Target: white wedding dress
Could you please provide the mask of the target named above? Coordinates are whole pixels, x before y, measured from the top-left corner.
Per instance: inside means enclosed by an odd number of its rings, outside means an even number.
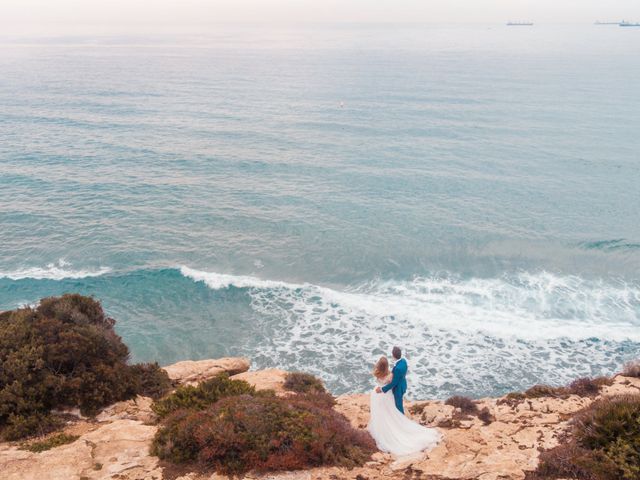
[[[405,416],[396,408],[392,391],[385,393],[377,393],[375,389],[371,392],[370,407],[370,418],[368,430],[380,450],[398,456],[404,456],[431,449],[437,445],[443,436],[435,429],[424,427]],[[378,381],[378,386],[382,387],[389,382]]]

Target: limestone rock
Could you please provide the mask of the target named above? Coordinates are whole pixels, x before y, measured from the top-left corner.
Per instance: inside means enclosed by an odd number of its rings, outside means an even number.
[[[249,370],[250,366],[249,360],[245,358],[235,357],[229,357],[227,358],[202,360],[198,361],[183,361],[164,367],[172,381],[182,384],[194,384],[211,378],[221,373],[225,372],[232,376]]]
[[[288,372],[273,368],[256,371],[247,371],[233,376],[232,378],[238,380],[243,380],[254,386],[258,390],[262,390],[269,389],[273,390],[277,393],[284,393],[285,391],[283,386]]]
[[[452,418],[455,408],[452,406],[439,402],[431,401],[433,402],[418,402],[410,404],[406,410],[408,411],[412,419],[428,427],[437,427],[442,423]]]
[[[154,400],[148,397],[138,396],[135,399],[119,402],[112,405],[103,410],[95,419],[99,422],[105,422],[123,419],[137,420],[146,423],[152,423],[155,419],[155,415],[150,408]]]
[[[355,395],[342,395],[337,397],[335,409],[344,415],[349,420],[353,427],[362,429],[366,428],[369,421],[369,413],[370,398],[369,394],[357,394]]]
[[[158,459],[149,455],[149,446],[157,427],[145,425],[138,421],[130,420],[116,420],[86,434],[74,442],[40,453],[34,453],[3,445],[0,449],[0,468],[3,480],[79,480],[83,479],[94,480],[118,479],[125,480],[162,480],[162,472],[158,465]]]
[[[621,375],[617,375],[614,379],[614,383],[610,386],[603,387],[603,395],[608,395],[627,394],[631,393],[640,394],[640,378],[632,377],[626,377]]]

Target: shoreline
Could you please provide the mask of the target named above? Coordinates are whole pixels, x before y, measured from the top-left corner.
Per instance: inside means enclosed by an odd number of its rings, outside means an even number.
[[[527,471],[535,470],[540,451],[556,446],[572,415],[604,396],[640,393],[640,378],[626,377],[618,374],[594,396],[581,396],[573,394],[530,397],[513,395],[475,400],[476,413],[470,414],[459,408],[437,400],[419,400],[405,403],[409,416],[423,425],[436,428],[443,434],[443,440],[432,451],[409,457],[397,458],[378,452],[363,466],[348,470],[338,467],[322,467],[299,471],[262,474],[250,473],[241,478],[249,479],[318,480],[387,478],[391,479],[494,480],[505,479],[524,480]],[[226,477],[213,473],[196,471],[168,464],[149,454],[149,446],[158,426],[153,424],[154,415],[151,410],[151,399],[139,396],[135,399],[116,403],[104,409],[94,418],[80,417],[77,412],[68,412],[76,416],[64,427],[64,433],[78,437],[74,442],[39,453],[23,450],[18,442],[0,442],[0,468],[6,480],[48,479],[53,480],[101,480],[110,479],[131,480],[221,480]],[[283,388],[287,371],[276,369],[250,370],[250,361],[243,358],[224,358],[196,361],[185,361],[163,367],[176,384],[196,384],[224,372],[234,379],[245,380],[259,390],[272,389],[279,395],[291,395]],[[344,415],[356,429],[366,428],[369,412],[369,393],[337,395],[335,410]],[[489,412],[482,419],[481,411]]]

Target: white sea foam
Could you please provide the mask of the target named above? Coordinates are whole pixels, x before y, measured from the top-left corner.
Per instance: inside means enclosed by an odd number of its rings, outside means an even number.
[[[281,310],[285,304],[299,317],[318,320],[325,319],[328,326],[335,320],[354,318],[365,320],[382,320],[387,324],[404,324],[418,330],[422,328],[450,330],[477,331],[501,337],[513,337],[531,339],[561,338],[580,339],[592,338],[640,341],[640,287],[624,284],[608,285],[601,281],[588,281],[574,276],[560,277],[549,273],[521,274],[513,278],[457,280],[449,278],[416,278],[412,281],[396,282],[373,282],[341,291],[311,284],[299,284],[203,271],[181,266],[181,274],[196,281],[202,281],[210,288],[216,290],[232,287],[248,289],[253,300],[253,306],[266,314]]]
[[[214,290],[228,288],[232,286],[238,288],[263,289],[297,289],[303,286],[284,282],[267,280],[262,280],[258,278],[249,276],[241,276],[201,271],[184,266],[179,268],[182,275],[196,281],[202,281],[210,288]]]
[[[57,280],[68,279],[75,279],[100,276],[110,272],[112,270],[107,267],[100,267],[94,270],[80,269],[73,269],[71,264],[60,258],[56,263],[50,263],[43,267],[29,267],[21,268],[6,272],[0,272],[0,278],[5,278],[13,280],[28,279],[34,279],[38,280],[45,279]]]
[[[251,353],[259,362],[309,370],[320,374],[339,391],[352,390],[354,385],[362,386],[361,375],[346,373],[343,366],[346,357],[367,363],[396,344],[406,347],[413,366],[414,384],[422,395],[458,390],[484,392],[502,381],[513,388],[520,382],[525,386],[538,380],[560,381],[614,367],[621,360],[610,342],[640,342],[640,287],[623,283],[614,284],[546,273],[528,274],[492,279],[418,278],[402,282],[379,281],[340,290],[309,284],[297,284],[201,271],[183,267],[182,274],[215,290],[233,287],[247,290],[259,329],[270,334],[252,341]]]

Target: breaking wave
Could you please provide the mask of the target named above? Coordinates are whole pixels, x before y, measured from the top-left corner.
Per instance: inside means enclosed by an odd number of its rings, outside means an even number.
[[[63,259],[59,259],[56,263],[50,263],[43,267],[27,267],[5,272],[0,271],[0,278],[6,278],[12,280],[32,279],[37,280],[41,280],[45,279],[50,280],[76,279],[100,276],[110,272],[112,270],[107,267],[101,267],[95,270],[73,269],[71,264],[67,262]]]
[[[187,267],[181,267],[181,273],[192,280],[204,282],[208,287],[215,290],[234,287],[248,290],[255,308],[266,314],[289,310],[298,319],[313,322],[326,321],[326,325],[343,325],[344,318],[382,322],[386,325],[401,325],[415,329],[473,330],[502,337],[514,337],[531,339],[562,338],[581,339],[597,337],[602,339],[621,340],[630,339],[640,341],[640,287],[623,283],[608,285],[601,281],[588,281],[576,276],[559,277],[549,273],[527,274],[497,279],[416,278],[410,281],[393,282],[383,281],[372,282],[342,291],[311,284],[298,284],[195,270]]]
[[[614,368],[620,360],[620,344],[640,342],[640,287],[622,282],[608,283],[571,276],[558,276],[547,272],[529,273],[490,279],[481,278],[421,277],[406,281],[375,281],[341,290],[310,284],[298,284],[208,272],[181,267],[182,275],[216,290],[237,288],[245,290],[250,299],[258,330],[270,333],[252,345],[252,356],[266,365],[272,364],[314,371],[329,379],[339,390],[350,391],[362,378],[344,372],[344,361],[360,363],[355,368],[363,370],[378,356],[387,352],[394,343],[405,347],[419,391],[424,394],[455,390],[481,392],[502,382],[511,388],[520,382],[525,386],[542,378],[557,382]]]

